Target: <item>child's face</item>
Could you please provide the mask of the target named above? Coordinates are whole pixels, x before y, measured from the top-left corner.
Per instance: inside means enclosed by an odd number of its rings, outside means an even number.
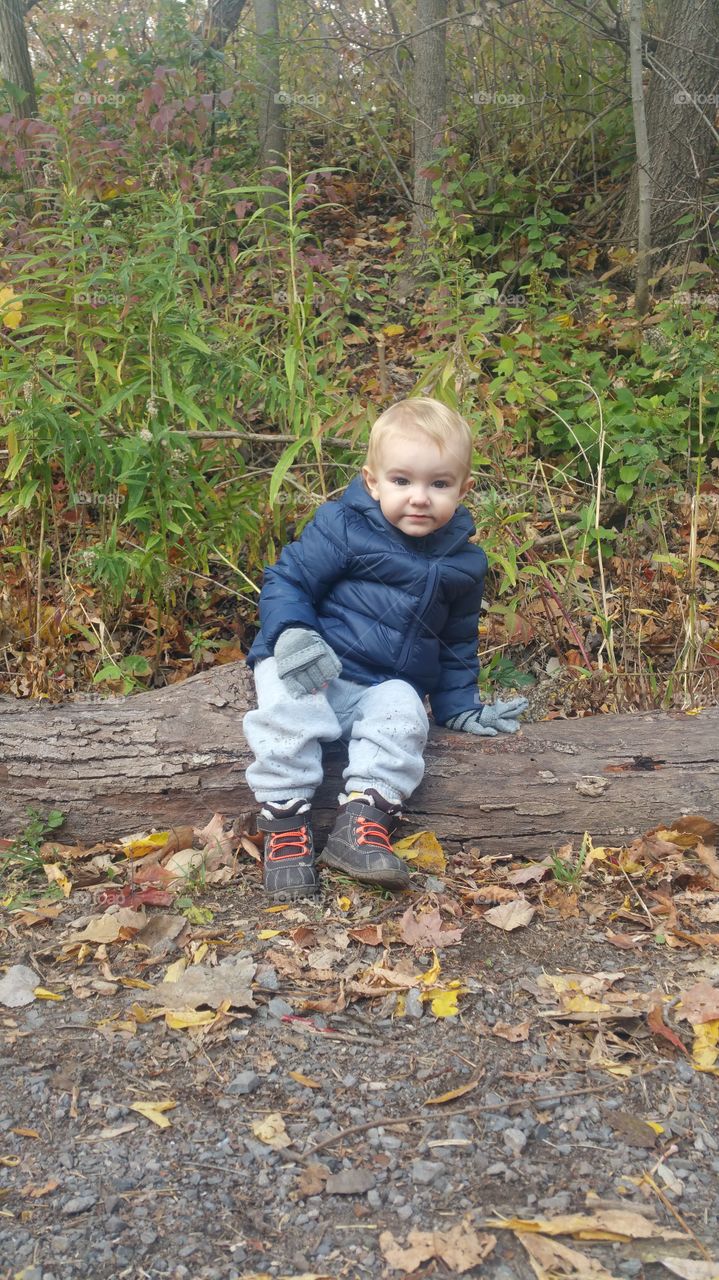
[[[441,528],[449,522],[461,500],[474,483],[472,479],[464,479],[464,461],[454,457],[450,446],[441,451],[435,442],[421,434],[409,436],[397,432],[390,435],[383,441],[379,463],[372,472],[368,466],[363,467],[362,474],[371,496],[379,502],[382,513],[389,522],[409,536],[422,537]]]

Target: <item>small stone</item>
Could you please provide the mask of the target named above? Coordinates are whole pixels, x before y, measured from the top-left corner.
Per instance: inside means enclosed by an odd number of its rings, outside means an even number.
[[[362,1194],[374,1188],[376,1180],[373,1174],[363,1169],[356,1168],[343,1170],[336,1174],[331,1175],[327,1180],[325,1187],[326,1193],[343,1195],[356,1194]]]
[[[277,996],[271,999],[267,1006],[268,1013],[274,1018],[279,1019],[283,1017],[293,1015],[294,1010],[290,1004],[281,997]]]
[[[230,1083],[227,1088],[227,1092],[231,1094],[244,1095],[250,1094],[260,1087],[262,1082],[260,1077],[252,1070],[245,1070],[237,1075]]]
[[[520,1155],[527,1143],[527,1136],[523,1131],[517,1128],[509,1128],[504,1131],[503,1136],[504,1141],[510,1152],[516,1157]]]
[[[421,1185],[430,1185],[441,1174],[445,1172],[445,1165],[439,1162],[420,1160],[416,1160],[411,1163],[410,1174],[412,1181]]]
[[[97,1197],[91,1193],[88,1193],[70,1198],[62,1207],[62,1213],[69,1216],[79,1214],[85,1212],[94,1206],[97,1202]]]
[[[405,1015],[414,1019],[420,1019],[423,1015],[423,1006],[421,994],[417,988],[413,987],[407,991],[405,999]]]

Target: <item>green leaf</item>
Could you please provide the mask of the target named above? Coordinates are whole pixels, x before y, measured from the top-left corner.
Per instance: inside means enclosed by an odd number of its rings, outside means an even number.
[[[274,505],[278,493],[283,480],[293,461],[306,442],[302,437],[286,447],[274,469],[270,482],[269,495],[270,505]]]

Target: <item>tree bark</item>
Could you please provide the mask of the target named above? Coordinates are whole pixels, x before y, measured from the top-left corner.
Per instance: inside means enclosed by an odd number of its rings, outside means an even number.
[[[199,35],[206,47],[222,51],[237,27],[245,7],[246,0],[208,0],[207,10],[199,30]]]
[[[256,32],[258,132],[259,136],[260,160],[264,184],[277,188],[278,194],[274,195],[272,191],[265,191],[262,196],[262,204],[268,208],[277,203],[280,198],[279,192],[286,189],[286,183],[273,166],[286,165],[286,129],[284,121],[285,112],[281,97],[279,45],[280,33],[277,0],[254,0]]]
[[[416,21],[415,63],[413,82],[413,109],[414,209],[412,227],[413,238],[420,243],[426,240],[433,219],[432,200],[432,178],[425,172],[436,157],[436,137],[443,126],[447,103],[446,38],[448,7],[447,0],[417,0]]]
[[[669,0],[663,32],[655,53],[646,55],[652,69],[646,96],[647,131],[652,173],[652,270],[665,263],[679,262],[689,254],[701,226],[701,202],[710,163],[719,135],[714,125],[719,92],[719,0]],[[639,202],[638,170],[635,166],[627,196],[619,238],[621,242],[635,248],[638,238]],[[692,216],[692,223],[677,227],[678,221],[688,214]]]
[[[21,101],[11,99],[11,110],[14,116],[19,119],[37,116],[37,104],[32,66],[29,51],[24,16],[26,8],[24,0],[0,0],[0,69],[4,77],[16,89],[25,94]]]
[[[652,189],[651,156],[648,139],[643,84],[642,57],[642,0],[630,0],[629,13],[629,35],[632,101],[637,160],[638,214],[636,282],[635,289],[635,307],[640,316],[646,314],[649,304],[650,251],[651,241],[651,209]]]
[[[425,778],[406,806],[401,834],[425,828],[434,830],[449,850],[465,840],[486,852],[540,857],[570,840],[577,845],[586,829],[597,844],[620,845],[644,830],[692,812],[716,819],[719,776],[719,707],[690,718],[682,714],[645,713],[545,722],[525,726],[521,734],[487,739],[433,727],[427,747]],[[125,698],[80,700],[57,707],[0,698],[0,835],[11,837],[26,826],[28,806],[46,814],[54,807],[67,816],[57,838],[87,843],[173,825],[204,825],[215,811],[227,817],[258,808],[243,777],[251,757],[242,734],[242,715],[255,701],[250,671],[237,662],[191,678],[178,685]],[[315,798],[314,823],[319,845],[333,821],[345,752],[335,743],[326,752],[325,779]],[[600,780],[587,786],[586,777]]]

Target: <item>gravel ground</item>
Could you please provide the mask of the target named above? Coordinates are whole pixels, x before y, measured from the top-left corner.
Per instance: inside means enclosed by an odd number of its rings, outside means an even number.
[[[467,922],[461,943],[437,952],[444,978],[458,977],[467,988],[457,1018],[436,1018],[412,996],[400,1018],[394,996],[351,1003],[340,1013],[310,1011],[276,967],[277,940],[257,936],[283,919],[269,914],[252,878],[248,886],[230,886],[206,899],[217,913],[211,930],[222,956],[245,950],[260,965],[255,976],[256,1010],[222,1018],[213,1028],[171,1029],[163,1019],[135,1023],[129,1011],[139,992],[125,982],[159,982],[178,949],[155,956],[125,941],[89,960],[102,991],[77,986],[88,965],[58,960],[69,922],[83,907],[71,897],[61,918],[22,931],[8,917],[3,962],[34,965],[44,985],[65,997],[0,1011],[0,1275],[3,1280],[117,1280],[123,1277],[171,1277],[175,1280],[235,1280],[247,1276],[395,1277],[379,1242],[387,1231],[403,1245],[411,1228],[445,1231],[462,1220],[481,1231],[488,1219],[550,1217],[572,1211],[636,1209],[662,1229],[682,1231],[682,1239],[592,1243],[561,1236],[563,1243],[602,1263],[611,1278],[669,1276],[657,1259],[669,1253],[695,1259],[719,1253],[719,1136],[716,1076],[694,1070],[690,1058],[648,1029],[646,1021],[569,1023],[540,1015],[537,982],[543,972],[624,973],[618,985],[627,991],[676,991],[703,976],[716,982],[719,966],[694,949],[678,954],[656,945],[638,955],[610,947],[590,908],[567,920],[551,910],[514,934],[500,932],[477,919]],[[516,1232],[498,1228],[495,1246],[474,1273],[490,1280],[532,1280],[536,1273]],[[290,1145],[275,1150],[255,1134],[252,1125],[279,1113]],[[174,1101],[165,1129],[130,1108],[137,1101]],[[378,950],[352,941],[343,960],[378,961]],[[309,928],[326,924],[336,897],[323,907],[305,907]],[[421,1263],[414,1276],[460,1274],[437,1259]],[[384,917],[404,912],[410,894],[395,904],[371,899]],[[427,1099],[470,1085],[455,1099],[427,1106]],[[418,966],[427,967],[433,955],[401,948]],[[654,1169],[654,1188],[638,1181]]]

